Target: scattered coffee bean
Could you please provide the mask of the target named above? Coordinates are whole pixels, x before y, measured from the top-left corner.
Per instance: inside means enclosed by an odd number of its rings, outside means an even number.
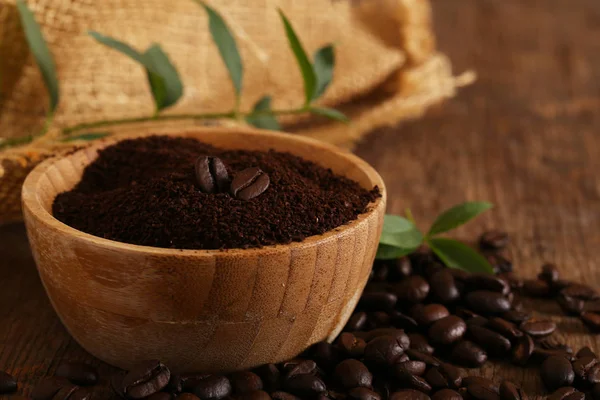
[[[485,250],[500,250],[504,248],[509,244],[509,238],[508,233],[496,230],[492,230],[483,233],[480,238],[479,243],[481,248]]]
[[[567,398],[570,395],[578,391],[573,387],[562,387],[553,392],[547,399],[550,400],[563,400]]]
[[[586,381],[590,384],[593,385],[600,383],[600,364],[595,364],[587,373]]]
[[[422,377],[411,374],[405,371],[398,371],[395,377],[400,387],[405,388],[417,390],[427,394],[431,392],[432,388],[430,384]]]
[[[417,390],[407,389],[397,391],[391,394],[388,400],[430,400],[430,397],[426,394]]]
[[[52,397],[52,400],[70,400],[75,396],[73,396],[79,388],[78,386],[72,384],[68,384],[70,385],[63,386],[59,389],[57,393]],[[83,397],[86,397],[87,392],[82,392]],[[80,397],[82,396],[78,396],[76,397]]]
[[[500,400],[499,394],[495,391],[493,391],[490,387],[481,385],[476,383],[466,386],[468,395],[473,399],[478,400]]]
[[[487,360],[487,354],[484,350],[474,343],[468,340],[464,340],[456,344],[452,350],[450,358],[456,363],[463,366],[468,367],[475,368],[480,366],[484,364]]]
[[[395,294],[386,292],[364,292],[359,302],[358,307],[369,310],[392,310],[396,304],[397,300],[397,296]]]
[[[335,368],[334,377],[345,389],[351,389],[360,386],[370,388],[372,385],[372,381],[373,377],[366,366],[360,361],[353,359],[347,359],[338,364]]]
[[[124,393],[128,396],[135,399],[140,399],[151,395],[162,390],[168,383],[170,379],[170,370],[158,360],[150,360],[139,364],[130,370],[123,380],[122,385]]]
[[[514,309],[512,310],[507,312],[501,315],[502,318],[516,324],[519,324],[530,319],[532,316],[530,312],[526,310],[518,310]]]
[[[528,295],[532,297],[548,297],[552,292],[550,285],[545,281],[537,279],[538,280],[528,280],[524,282],[524,292]]]
[[[573,361],[571,365],[575,375],[575,377],[581,381],[587,380],[588,374],[591,369],[599,363],[598,359],[591,357],[580,357]]]
[[[549,263],[542,266],[540,274],[538,275],[538,279],[544,281],[550,285],[552,285],[559,280],[559,272],[557,268],[554,264],[549,264]]]
[[[511,304],[508,298],[499,293],[491,291],[482,290],[468,293],[466,299],[467,304],[473,311],[485,314],[496,314],[508,311],[510,310]]]
[[[444,306],[440,304],[430,304],[426,305],[418,304],[413,306],[411,310],[411,314],[413,318],[419,325],[424,326],[428,326],[437,321],[450,315],[448,309]]]
[[[565,313],[572,315],[579,315],[583,312],[585,304],[584,300],[573,297],[567,296],[561,293],[556,299],[558,303]]]
[[[298,359],[292,360],[284,363],[283,368],[286,373],[286,380],[296,375],[305,374],[313,374],[317,368],[317,364],[312,360],[307,360]]]
[[[487,274],[483,273],[472,273],[466,280],[467,286],[472,290],[483,290],[501,293],[505,295],[509,293],[511,289],[507,281],[500,278],[494,275]]]
[[[159,392],[152,395],[147,398],[149,400],[171,400],[173,399],[173,395],[171,393],[163,392]],[[181,396],[178,396],[178,399],[181,400]],[[197,399],[197,396],[191,395],[194,397]]]
[[[435,322],[429,329],[429,337],[434,343],[447,345],[456,342],[462,338],[466,331],[466,325],[463,319],[453,315],[450,315]]]
[[[463,379],[463,386],[477,385],[482,386],[486,388],[495,393],[499,394],[499,386],[495,382],[490,379],[484,377],[476,376],[468,376]]]
[[[225,165],[220,158],[209,156],[202,156],[197,158],[195,165],[195,171],[197,183],[201,191],[205,193],[210,193],[225,192],[229,183],[229,177]]]
[[[583,311],[598,313],[600,313],[600,300],[591,300],[586,302],[585,301]]]
[[[587,285],[574,283],[561,290],[561,294],[567,296],[577,298],[588,301],[591,300],[596,300],[600,298],[599,293],[593,288]]]
[[[365,361],[370,364],[378,366],[393,365],[404,352],[405,349],[398,339],[392,336],[380,336],[368,342],[364,352],[365,356]]]
[[[590,347],[586,346],[584,347],[582,347],[576,354],[576,358],[588,357],[597,358],[596,353],[591,350]]]
[[[403,329],[409,331],[413,331],[417,329],[418,325],[416,321],[411,317],[400,312],[396,310],[389,313],[390,317],[390,321],[395,328]]]
[[[581,315],[581,320],[594,332],[600,332],[600,314],[591,312],[583,312]]]
[[[409,349],[405,351],[410,358],[410,359],[425,362],[427,365],[432,366],[439,366],[442,362],[437,358],[429,354],[415,350],[411,349]]]
[[[32,400],[49,400],[53,398],[63,387],[76,387],[72,384],[65,378],[51,377],[47,377],[42,380],[36,385],[31,394]]]
[[[479,326],[469,326],[469,335],[473,341],[482,347],[490,354],[498,356],[506,354],[511,348],[511,343],[507,338],[489,329]]]
[[[499,394],[501,400],[526,400],[529,398],[524,391],[519,387],[513,383],[505,380],[501,384],[499,387]]]
[[[347,399],[356,400],[381,400],[381,396],[376,392],[365,387],[356,387],[349,391]]]
[[[263,390],[263,384],[261,378],[256,374],[252,372],[248,371],[238,371],[240,372],[235,372],[230,375],[229,378],[233,391],[237,394],[241,394],[254,391]]]
[[[3,371],[0,371],[0,394],[6,394],[11,393],[17,390],[17,382],[15,378],[11,375]]]
[[[280,391],[275,392],[271,393],[271,398],[274,400],[301,400],[300,398],[292,394],[286,392]]]
[[[412,276],[405,279],[396,285],[395,292],[399,301],[403,301],[413,303],[418,303],[424,300],[428,296],[430,288],[429,284],[426,280],[419,276]]]
[[[564,386],[569,386],[573,383],[575,376],[571,363],[563,357],[557,356],[548,357],[542,364],[540,375],[545,386],[551,391],[553,391]]]
[[[273,364],[265,364],[254,371],[260,376],[263,383],[264,388],[269,392],[273,392],[277,390],[280,386],[281,374],[277,366]]]
[[[362,358],[366,345],[365,340],[361,338],[357,338],[354,334],[348,332],[344,332],[337,338],[337,343],[344,353],[348,356],[356,358]]]
[[[453,390],[449,389],[443,389],[438,391],[430,398],[433,400],[462,400],[463,398],[459,393]]]
[[[565,397],[565,400],[585,400],[586,396],[585,397],[585,393],[579,392],[575,392]]]
[[[394,365],[394,374],[398,375],[403,372],[406,372],[418,376],[422,376],[425,372],[427,367],[426,363],[422,361],[412,360],[408,360]]]
[[[218,375],[210,375],[205,378],[200,380],[193,389],[194,394],[204,400],[215,400],[224,399],[232,393],[232,385],[227,377]]]
[[[193,394],[189,393],[182,393],[177,396],[177,400],[200,400],[200,398]],[[261,399],[262,398],[251,399],[254,400],[267,400],[271,398],[267,395],[268,396]],[[245,400],[249,400],[252,398],[247,398],[241,397]]]
[[[441,302],[446,304],[451,303],[459,299],[460,293],[456,285],[454,277],[448,269],[442,269],[431,276],[430,281],[430,289],[433,296],[435,298]]]
[[[416,333],[408,334],[410,341],[410,348],[415,350],[429,354],[433,354],[434,349],[429,343],[426,337],[420,334]]]
[[[520,329],[525,333],[533,337],[542,337],[547,336],[551,334],[556,330],[557,326],[553,321],[545,320],[530,319],[530,320],[524,322],[520,325]]]
[[[295,375],[285,381],[284,385],[287,390],[293,394],[301,397],[301,398],[314,396],[321,393],[325,392],[327,388],[324,382],[318,377],[314,375],[310,374],[298,374],[300,375]]]
[[[526,365],[530,359],[535,349],[535,345],[533,340],[530,335],[525,335],[518,339],[516,344],[513,349],[512,356],[512,360],[515,364],[522,365]]]
[[[462,375],[458,369],[448,364],[443,364],[438,367],[434,367],[429,369],[426,374],[425,378],[430,385],[435,389],[442,389],[446,388],[457,389],[461,386],[462,380]]]
[[[58,366],[54,376],[67,378],[72,382],[78,385],[87,386],[96,384],[98,380],[98,374],[96,368],[88,364],[72,362],[70,363],[64,363]]]
[[[345,328],[343,329],[346,331],[357,331],[362,330],[365,325],[367,321],[367,316],[365,312],[355,312],[350,318],[346,324]]]
[[[488,325],[489,328],[497,332],[511,340],[517,339],[523,336],[523,332],[517,328],[515,324],[504,319],[498,317],[494,317],[489,320]]]
[[[236,198],[242,200],[251,200],[266,191],[270,183],[269,175],[265,173],[258,167],[252,167],[244,170],[235,175],[232,181],[230,190],[232,195]]]

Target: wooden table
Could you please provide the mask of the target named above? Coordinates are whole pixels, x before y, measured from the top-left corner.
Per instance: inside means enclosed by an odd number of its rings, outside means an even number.
[[[426,119],[376,132],[359,145],[357,152],[381,172],[390,190],[389,211],[398,213],[410,206],[419,223],[425,228],[441,209],[465,200],[489,200],[496,204],[495,210],[456,233],[460,238],[471,239],[487,228],[496,227],[509,231],[514,241],[509,252],[520,275],[533,277],[544,260],[555,262],[565,277],[600,286],[600,2],[596,0],[434,0],[437,31],[441,49],[452,57],[457,73],[473,67],[480,76],[476,84],[462,91],[457,98],[430,112]],[[22,226],[14,225],[0,229],[0,368],[16,375],[27,393],[40,377],[50,374],[61,360],[94,360],[69,337],[49,304],[37,275]],[[531,392],[543,393],[536,370],[489,362],[481,372],[490,377],[514,379]],[[600,339],[591,336],[576,319],[554,316],[558,321],[565,340],[575,348],[588,344],[600,350]],[[561,314],[556,304],[537,303],[536,308],[548,314]],[[111,368],[101,364],[101,374],[106,375]]]

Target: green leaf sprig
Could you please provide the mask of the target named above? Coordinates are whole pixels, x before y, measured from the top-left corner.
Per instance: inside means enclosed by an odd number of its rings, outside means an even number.
[[[393,259],[413,253],[423,244],[427,244],[437,256],[446,266],[473,272],[493,273],[493,269],[489,262],[479,253],[460,241],[438,236],[464,224],[493,207],[492,203],[484,202],[466,202],[448,209],[438,216],[426,234],[422,233],[417,227],[410,210],[406,210],[406,218],[395,215],[385,215],[383,229],[376,257],[378,259]]]

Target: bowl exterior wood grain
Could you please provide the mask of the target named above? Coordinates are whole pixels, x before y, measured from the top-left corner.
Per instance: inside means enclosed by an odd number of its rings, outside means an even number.
[[[287,151],[318,163],[357,181],[367,189],[379,185],[383,196],[371,205],[370,210],[351,223],[322,235],[311,237],[302,242],[256,249],[219,251],[161,249],[114,242],[86,234],[64,225],[51,216],[51,205],[57,194],[70,189],[80,180],[84,168],[96,158],[98,150],[114,142],[110,140],[89,147],[64,157],[44,162],[29,175],[23,189],[23,207],[28,234],[41,279],[55,309],[72,336],[90,353],[111,364],[125,368],[140,360],[158,358],[177,371],[229,371],[292,358],[315,342],[334,338],[341,330],[355,307],[369,275],[381,232],[385,207],[385,189],[379,175],[362,160],[341,150],[309,139],[283,134],[241,129],[196,128],[188,133],[158,132],[193,137],[220,147]]]

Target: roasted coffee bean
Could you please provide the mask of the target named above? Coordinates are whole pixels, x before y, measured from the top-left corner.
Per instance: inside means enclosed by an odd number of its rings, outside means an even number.
[[[280,391],[275,392],[271,393],[271,398],[274,400],[301,400],[300,398],[292,394],[286,392]]]
[[[466,324],[462,319],[454,315],[450,315],[435,322],[429,329],[428,333],[429,337],[434,343],[447,345],[456,342],[462,338],[466,331]]]
[[[182,393],[177,396],[177,400],[200,400],[200,398],[193,394],[189,393]],[[253,399],[251,400],[267,400],[271,398],[267,396],[263,399],[259,398]],[[250,400],[250,398],[242,397],[245,400]]]
[[[512,323],[519,324],[532,318],[531,312],[530,312],[526,310],[518,310],[514,309],[512,310],[502,314],[501,317]]]
[[[510,292],[510,287],[507,281],[500,278],[494,275],[483,273],[473,273],[466,279],[466,283],[469,289],[474,290],[484,290],[501,293],[505,295]]]
[[[581,315],[581,320],[585,323],[588,328],[594,332],[600,332],[600,314],[591,312],[583,312]]]
[[[595,366],[599,363],[598,359],[591,357],[582,357],[575,360],[571,363],[576,378],[583,381],[587,379],[588,372]]]
[[[547,400],[563,400],[565,399],[570,395],[578,391],[573,387],[562,387],[553,392],[550,396],[547,397]]]
[[[388,278],[389,274],[389,268],[387,264],[376,265],[378,264],[376,263],[375,263],[371,272],[371,277],[372,281],[379,282],[386,282]]]
[[[530,359],[535,349],[535,345],[533,340],[530,335],[525,335],[518,339],[513,349],[512,354],[512,359],[513,363],[520,365],[526,365]]]
[[[99,392],[92,388],[80,387],[73,392],[69,395],[68,400],[92,400],[97,398],[99,396],[95,395]],[[167,394],[171,397],[163,398],[164,400],[168,400],[173,398],[172,394]]]
[[[556,330],[557,326],[553,321],[544,320],[531,319],[522,323],[519,328],[525,333],[533,337],[542,337],[547,336],[551,334]]]
[[[264,388],[269,392],[273,392],[280,387],[281,374],[278,368],[275,364],[265,364],[255,370],[255,371],[260,377],[263,383]]]
[[[473,311],[463,307],[457,307],[455,310],[455,315],[456,315],[465,320],[465,321],[474,318],[481,317],[480,315],[474,312]]]
[[[426,394],[417,390],[407,389],[402,389],[404,390],[397,391],[391,394],[388,400],[430,400],[430,397]]]
[[[395,287],[395,292],[399,301],[401,302],[418,303],[424,300],[428,296],[430,288],[429,284],[426,280],[419,276],[411,276],[397,283]]]
[[[482,290],[468,293],[466,299],[467,304],[473,311],[485,314],[496,314],[509,311],[512,303],[506,297],[499,293],[491,291]]]
[[[352,332],[356,336],[362,338],[368,343],[374,339],[383,336],[391,336],[395,337],[403,348],[408,348],[410,344],[409,339],[405,332],[401,329],[391,328],[379,328],[364,332]]]
[[[417,329],[418,325],[416,321],[411,317],[400,312],[396,310],[389,313],[390,319],[391,324],[396,328],[403,329],[409,331],[413,331]]]
[[[261,378],[256,374],[252,372],[248,371],[241,371],[232,373],[229,377],[230,382],[234,393],[239,394],[255,391],[263,389],[263,384]]]
[[[463,386],[477,385],[482,386],[486,388],[495,393],[499,394],[499,386],[495,382],[490,379],[484,377],[476,376],[468,376],[463,379]]]
[[[343,332],[338,338],[336,343],[342,350],[345,355],[355,358],[362,358],[366,345],[365,340],[361,338],[357,338],[354,334],[347,332]]]
[[[367,321],[367,316],[365,312],[354,312],[356,313],[352,314],[345,326],[344,331],[357,331],[363,329]]]
[[[127,398],[124,392],[123,381],[124,378],[126,374],[127,373],[123,371],[113,374],[110,378],[109,383],[111,388],[113,392],[121,398]],[[63,380],[68,382],[69,381],[64,378],[54,378],[57,379],[63,379]]]
[[[430,398],[433,400],[462,400],[463,398],[461,394],[453,390],[449,389],[444,389],[439,391],[438,391]]]
[[[158,360],[150,360],[139,364],[130,370],[124,378],[123,383],[124,393],[131,398],[137,399],[147,397],[165,388],[170,379],[170,370]]]
[[[258,167],[250,167],[236,174],[232,181],[230,190],[233,197],[242,200],[250,200],[262,194],[269,187],[270,181],[269,175],[265,173]]]
[[[17,382],[15,378],[11,375],[3,371],[0,371],[0,394],[6,394],[11,393],[17,390]]]
[[[423,378],[409,373],[405,371],[399,371],[396,375],[396,381],[400,387],[405,388],[417,390],[422,392],[426,394],[430,393],[432,389],[431,385]]]
[[[195,171],[197,183],[202,192],[207,193],[225,192],[229,183],[229,177],[225,165],[220,158],[209,156],[200,156],[195,163]]]
[[[391,311],[396,304],[397,300],[397,296],[393,293],[381,292],[365,292],[361,297],[357,307],[368,310],[376,311],[380,310],[385,311]]]
[[[500,384],[499,389],[500,400],[526,400],[529,398],[524,391],[519,387],[513,383],[505,380]]]
[[[575,376],[573,368],[570,362],[563,357],[557,356],[550,356],[542,363],[541,368],[540,375],[544,384],[548,390],[553,391],[564,386],[569,386],[573,383]]]
[[[466,386],[467,392],[471,399],[478,400],[499,400],[500,398],[498,393],[490,389],[489,387],[477,384],[473,384]]]
[[[406,348],[395,336],[380,336],[368,342],[364,352],[364,356],[367,363],[380,366],[389,365],[393,365],[404,352]]]
[[[403,257],[396,259],[394,263],[390,269],[390,275],[393,280],[399,280],[407,277],[412,274],[412,267],[410,259],[407,257]]]
[[[356,387],[349,391],[346,399],[357,400],[381,400],[381,395],[376,392],[365,387]]]
[[[410,356],[409,358],[408,354],[404,353],[396,360],[396,364],[401,363],[408,361],[410,361]]]
[[[70,400],[75,393],[79,388],[79,387],[73,384],[68,384],[68,385],[61,387],[58,391],[52,398],[52,400]]]
[[[232,387],[231,383],[227,377],[218,375],[209,375],[209,376],[199,381],[193,390],[194,394],[204,400],[206,399],[215,400],[226,398],[228,396],[232,393]]]
[[[370,329],[390,327],[391,319],[387,312],[378,311],[376,312],[371,312],[367,313],[367,327]]]
[[[490,354],[498,356],[506,354],[511,348],[511,342],[506,338],[498,333],[484,327],[478,326],[469,326],[469,335],[473,341],[482,347]]]
[[[509,244],[509,238],[508,233],[496,230],[492,230],[483,233],[480,238],[479,243],[480,247],[485,250],[500,250],[504,248]]]
[[[317,369],[317,364],[312,360],[294,359],[296,360],[291,360],[283,364],[283,369],[286,374],[286,380],[296,375],[303,374],[313,374]]]
[[[590,347],[586,346],[584,347],[582,347],[576,354],[576,358],[588,357],[597,358],[596,353],[592,351]]]
[[[565,400],[585,400],[586,397],[584,393],[580,392],[575,392],[565,397]]]
[[[70,383],[67,379],[58,377],[48,377],[43,379],[36,385],[31,394],[32,400],[49,400],[53,398],[62,388],[66,387],[71,388],[76,386]]]
[[[360,361],[353,359],[347,359],[338,364],[335,368],[334,373],[334,378],[347,390],[360,386],[365,387],[371,387],[373,377],[366,366]]]
[[[600,383],[600,364],[597,364],[588,370],[586,380],[589,384],[594,385]]]
[[[487,354],[484,350],[474,343],[468,340],[464,340],[456,344],[452,350],[450,358],[456,363],[463,366],[474,368],[478,367],[484,364],[487,360]]]
[[[96,384],[98,380],[98,376],[97,369],[89,364],[74,362],[70,363],[64,363],[58,366],[54,375],[58,377],[63,377],[78,385],[87,386]]]
[[[543,363],[547,358],[551,357],[555,357],[557,356],[571,361],[572,355],[563,350],[549,349],[545,349],[541,347],[537,346],[534,350],[532,355],[531,360],[539,364]]]
[[[468,328],[472,326],[486,326],[489,324],[489,320],[487,318],[480,316],[476,316],[466,321],[467,325]]]
[[[271,400],[271,396],[266,392],[262,390],[258,390],[256,391],[248,392],[241,395],[236,396],[235,399],[238,400]],[[179,395],[176,400],[180,400],[181,395],[180,397]]]
[[[552,336],[546,338],[538,340],[537,345],[542,348],[552,350],[560,350],[572,355],[573,351],[572,348],[568,345],[560,341]]]
[[[430,385],[435,389],[440,389],[449,388],[456,389],[460,388],[462,381],[462,375],[459,369],[451,365],[447,364],[443,364],[438,367],[433,367],[429,369],[426,374],[425,378]]]
[[[326,341],[322,341],[313,345],[309,350],[311,354],[311,358],[316,362],[318,366],[328,371],[332,370],[337,363],[341,360],[342,356],[338,347]]]
[[[542,280],[551,285],[552,285],[557,281],[559,280],[560,276],[559,277],[559,272],[556,266],[553,264],[548,263],[542,266],[540,274],[538,275],[538,279]]]
[[[450,315],[448,309],[444,306],[440,304],[430,304],[426,305],[418,304],[413,306],[411,310],[411,315],[419,325],[428,326],[437,321]]]
[[[583,311],[589,312],[600,313],[600,300],[593,300],[589,301],[585,301]]]
[[[433,366],[439,366],[442,362],[437,358],[429,354],[415,350],[411,349],[407,349],[406,352],[410,358],[411,360],[415,360],[424,362],[428,365]]]
[[[523,332],[519,330],[515,324],[504,319],[498,317],[494,317],[489,320],[488,325],[489,328],[501,334],[509,339],[514,340],[519,338],[523,336]]]
[[[525,280],[523,288],[524,292],[529,296],[534,297],[547,297],[551,295],[552,291],[551,287],[547,282],[542,280],[537,279],[535,280]]]
[[[416,333],[412,333],[408,335],[410,342],[410,348],[421,352],[429,354],[433,354],[434,349],[429,343],[426,337],[420,334]]]
[[[448,269],[443,269],[432,275],[429,281],[431,293],[433,297],[443,303],[448,304],[453,302],[459,299],[460,293],[455,282],[454,276],[452,274]]]
[[[289,392],[302,398],[309,397],[325,392],[327,388],[324,382],[317,376],[310,374],[302,374],[298,375],[295,375],[285,381],[284,386]]]
[[[585,304],[584,300],[564,295],[565,294],[560,294],[556,299],[558,303],[564,312],[571,315],[579,315],[583,312]]]
[[[561,290],[561,294],[572,297],[577,298],[588,301],[591,300],[596,300],[600,298],[599,293],[593,288],[587,285],[576,283],[574,283]]]
[[[159,392],[157,393],[156,393],[147,398],[147,400],[171,400],[173,399],[173,395],[171,393],[163,392]],[[178,396],[178,399],[180,400],[182,396]],[[197,396],[191,395],[197,399],[198,398]]]
[[[169,382],[165,388],[164,391],[171,393],[176,394],[180,393],[183,389],[183,380],[181,376],[182,375],[177,375],[171,374],[171,378],[170,378]]]
[[[417,376],[421,376],[425,373],[427,366],[426,362],[415,360],[408,360],[394,365],[394,373],[397,375],[402,372],[406,372]]]

